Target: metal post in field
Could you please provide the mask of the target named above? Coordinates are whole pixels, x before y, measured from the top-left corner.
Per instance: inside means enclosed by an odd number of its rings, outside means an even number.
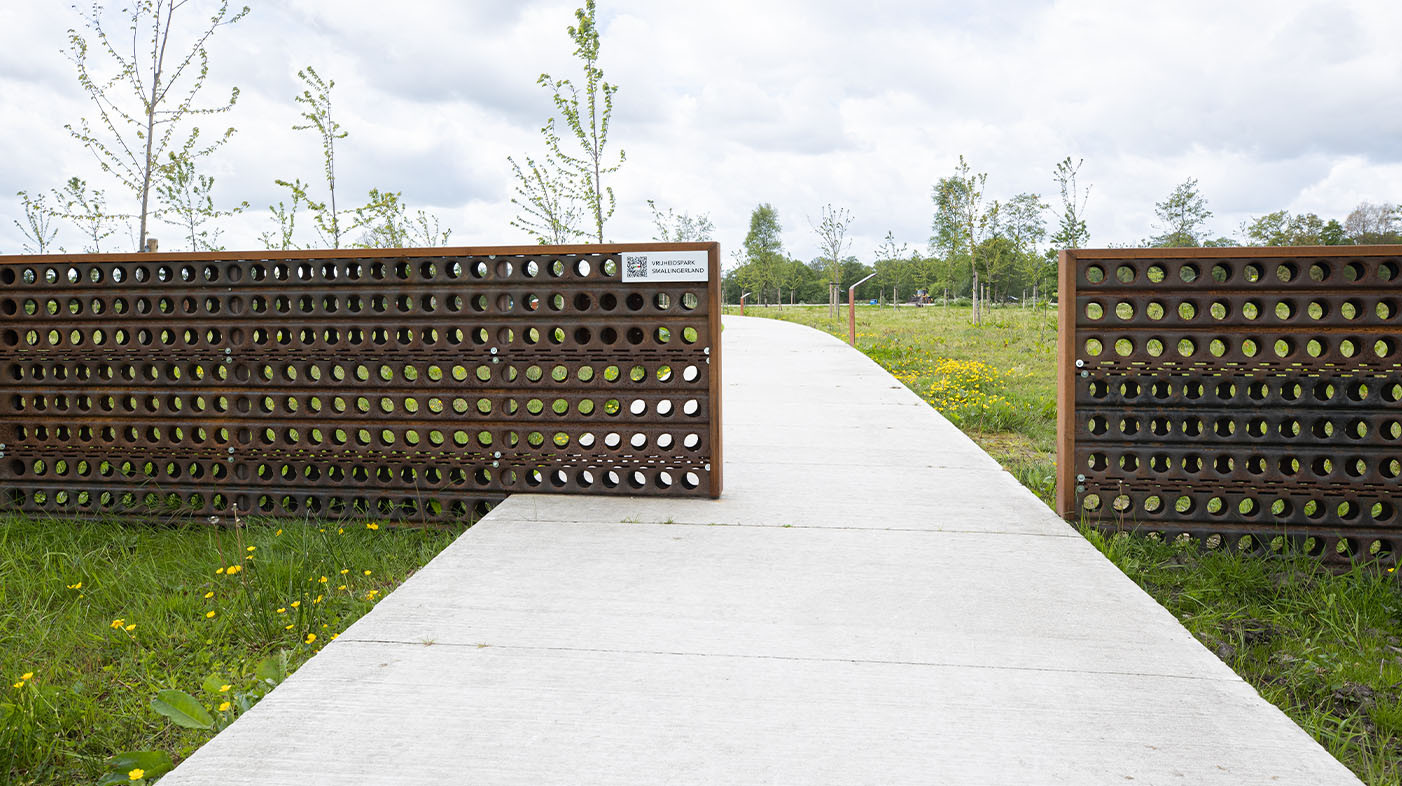
[[[854,294],[856,287],[874,277],[877,273],[873,273],[851,285],[848,290],[849,310],[849,342],[854,348],[856,345],[855,318],[855,311]]]
[[[741,295],[739,304],[740,308],[739,313],[740,316],[744,316],[745,300],[752,292],[746,292]]]

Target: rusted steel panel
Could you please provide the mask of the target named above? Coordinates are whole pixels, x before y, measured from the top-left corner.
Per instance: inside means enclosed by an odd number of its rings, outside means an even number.
[[[349,251],[0,257],[0,478],[3,509],[45,514],[210,517],[232,512],[319,517],[360,516],[410,522],[447,521],[478,514],[513,491],[696,496],[720,495],[719,252],[715,243]],[[644,275],[641,252],[690,252],[706,269],[657,280]]]
[[[1394,565],[1402,537],[1397,500],[1402,457],[1402,247],[1074,250],[1063,254],[1062,332],[1069,350],[1063,358],[1059,444],[1072,465],[1059,467],[1058,506],[1066,517],[1110,529],[1134,528],[1255,551],[1297,546],[1331,561],[1370,557]]]

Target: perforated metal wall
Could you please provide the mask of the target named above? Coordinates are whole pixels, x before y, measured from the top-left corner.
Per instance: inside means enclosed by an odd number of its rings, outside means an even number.
[[[720,454],[718,245],[711,243],[370,251],[0,257],[0,479],[3,510],[66,515],[223,517],[233,510],[283,516],[362,517],[429,523],[478,514],[513,491],[718,496],[721,489]],[[641,251],[700,251],[710,266],[699,281],[623,281],[624,254]]]
[[[1257,551],[1295,547],[1334,561],[1364,556],[1393,564],[1402,539],[1397,498],[1402,467],[1402,248],[1394,247],[1076,250],[1062,253],[1058,508],[1064,515],[1110,529],[1132,528],[1197,539],[1210,546]]]

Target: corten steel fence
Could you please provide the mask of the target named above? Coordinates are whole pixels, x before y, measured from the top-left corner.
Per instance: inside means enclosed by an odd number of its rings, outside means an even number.
[[[721,494],[719,264],[717,243],[237,253],[0,256],[0,505],[4,510],[70,516],[224,516],[231,512],[320,518],[369,517],[418,522],[446,521],[479,514],[513,491],[710,496]]]
[[[1192,538],[1209,546],[1256,552],[1293,547],[1334,562],[1364,557],[1395,565],[1402,535],[1398,506],[1402,453],[1402,246],[1367,247],[1110,250],[1074,250],[1061,253],[1058,424],[1058,511],[1105,529],[1136,529]]]

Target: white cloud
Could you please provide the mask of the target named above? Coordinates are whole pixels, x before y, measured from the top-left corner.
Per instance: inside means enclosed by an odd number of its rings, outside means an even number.
[[[602,67],[619,89],[610,144],[629,153],[614,182],[620,205],[607,234],[617,240],[646,239],[653,232],[644,200],[713,217],[726,250],[739,247],[755,204],[771,202],[779,211],[789,252],[806,259],[817,253],[809,221],[828,202],[853,210],[854,253],[868,257],[889,228],[900,241],[923,247],[929,235],[931,187],[963,155],[988,177],[992,199],[1034,190],[1054,202],[1051,167],[1065,155],[1086,159],[1081,182],[1093,185],[1088,212],[1093,243],[1131,243],[1153,234],[1153,205],[1187,177],[1196,177],[1215,214],[1212,232],[1231,235],[1248,216],[1286,207],[1341,218],[1360,201],[1402,201],[1402,49],[1402,8],[1394,4],[1187,0],[1166,5],[1087,0],[987,4],[902,0],[869,3],[725,0],[705,5],[627,1],[601,4]],[[412,207],[431,207],[455,229],[454,240],[469,244],[516,243],[507,155],[536,154],[551,98],[535,81],[540,72],[578,79],[565,27],[574,22],[573,2],[403,0],[390,12],[373,0],[308,0],[255,6],[248,19],[215,34],[209,99],[238,84],[243,94],[234,113],[214,120],[238,126],[236,138],[205,164],[225,202],[250,201],[249,213],[229,223],[225,240],[233,247],[253,247],[270,203],[282,197],[273,179],[299,177],[319,188],[320,160],[316,138],[290,129],[299,114],[297,69],[309,64],[336,81],[336,112],[350,135],[337,149],[343,200],[359,202],[371,186],[403,192]],[[15,190],[47,190],[73,174],[102,179],[62,125],[90,111],[60,50],[77,15],[37,4],[11,3],[0,14],[0,142],[11,154],[0,160],[0,249],[17,250]]]

